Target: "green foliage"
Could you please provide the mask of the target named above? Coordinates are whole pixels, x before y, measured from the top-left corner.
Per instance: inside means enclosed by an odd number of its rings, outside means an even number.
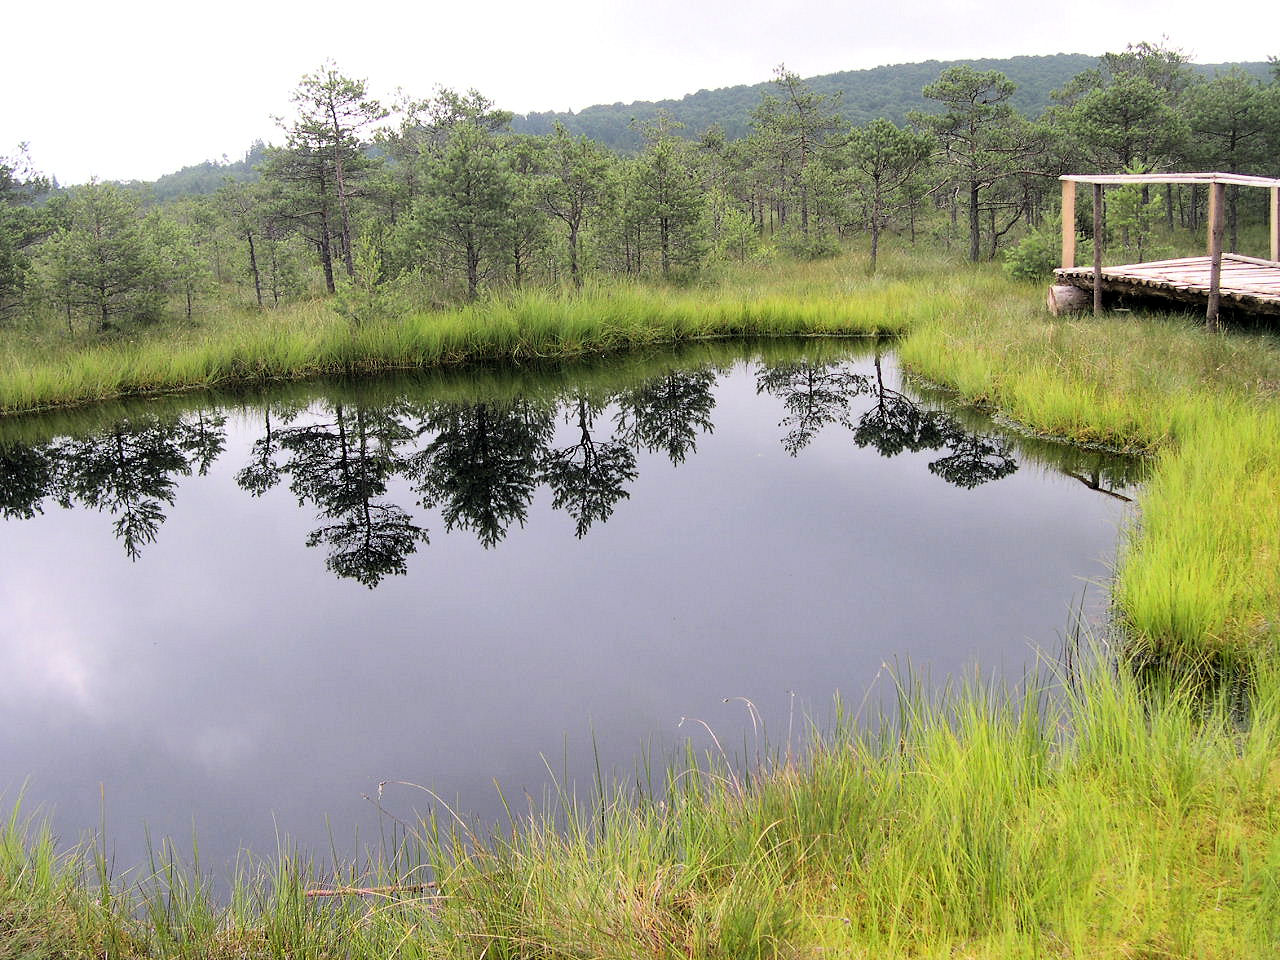
[[[912,130],[900,128],[883,119],[877,119],[861,127],[853,128],[840,154],[845,166],[845,179],[860,208],[861,218],[871,231],[871,271],[876,269],[880,235],[893,216],[913,202],[919,191],[915,188],[925,166],[931,158],[934,142],[930,137]]]
[[[227,182],[244,183],[256,182],[259,178],[258,165],[265,161],[267,146],[262,140],[255,140],[240,160],[230,161],[224,156],[221,161],[209,161],[185,167],[173,173],[162,176],[150,185],[149,194],[154,201],[162,203],[189,196],[211,195],[220,190]]]
[[[408,226],[412,240],[424,254],[430,248],[440,249],[449,259],[460,266],[466,281],[466,292],[469,299],[477,297],[482,280],[501,255],[509,207],[513,201],[514,185],[511,171],[503,155],[498,137],[489,129],[469,118],[450,126],[441,148],[422,157],[421,173],[424,189]]]
[[[30,267],[30,252],[51,226],[48,210],[40,210],[36,203],[49,188],[48,181],[33,170],[25,153],[25,146],[20,146],[17,155],[12,157],[0,156],[0,321],[8,319],[20,303],[27,285],[27,274]]]
[[[587,136],[615,150],[630,154],[643,148],[643,137],[633,124],[651,122],[663,111],[682,124],[692,137],[716,124],[731,141],[748,136],[751,128],[751,114],[764,94],[777,92],[773,81],[700,91],[676,100],[591,106],[573,113],[532,113],[514,118],[513,127],[520,132],[548,134],[559,121],[573,133]],[[912,110],[927,108],[919,92],[945,68],[961,65],[961,61],[929,61],[839,72],[804,79],[817,94],[840,98],[841,112],[848,122],[860,125],[881,117],[901,126]],[[1019,85],[1012,104],[1026,116],[1038,116],[1050,102],[1050,93],[1096,62],[1096,57],[1079,54],[1062,54],[1051,56],[1022,56],[1010,58],[963,61],[978,71],[1000,70]],[[1262,76],[1267,64],[1247,64],[1251,71]]]
[[[943,111],[936,115],[914,114],[914,122],[935,135],[941,147],[941,159],[967,203],[969,216],[970,260],[976,263],[981,257],[982,213],[1006,206],[994,189],[1013,177],[1018,169],[1042,148],[1034,131],[1025,119],[1016,114],[1009,101],[1017,85],[998,71],[979,72],[967,66],[948,68],[923,91],[925,97],[938,102]],[[989,231],[993,257],[999,232]],[[1010,227],[1022,211],[1016,210]]]
[[[1162,194],[1139,185],[1128,185],[1112,190],[1107,197],[1108,224],[1120,232],[1123,247],[1127,256],[1139,261],[1158,257],[1153,245],[1156,226],[1165,213],[1165,203]],[[1133,164],[1124,172],[1136,174],[1150,171],[1141,164]]]
[[[1038,281],[1051,277],[1055,268],[1060,265],[1061,257],[1060,239],[1054,231],[1044,228],[1030,232],[1018,243],[1005,252],[1004,267],[1006,274],[1015,280]]]
[[[841,251],[839,241],[833,233],[814,231],[806,233],[795,227],[789,227],[777,234],[777,241],[780,247],[796,258],[802,260],[816,260],[834,257]]]
[[[656,252],[662,277],[687,275],[698,270],[706,254],[702,215],[704,199],[696,181],[694,169],[684,142],[677,140],[665,125],[654,130],[649,144],[630,169],[629,218],[638,227],[640,244]]]
[[[554,134],[545,142],[545,171],[538,181],[538,193],[545,212],[562,222],[566,231],[570,258],[570,276],[576,287],[582,287],[582,274],[579,249],[582,229],[588,218],[602,213],[613,201],[613,181],[610,177],[613,160],[600,145],[583,137],[572,138],[563,125],[557,124]]]
[[[366,236],[357,239],[354,259],[355,269],[353,276],[341,284],[334,300],[334,311],[357,327],[374,322],[387,320],[396,315],[396,302],[392,292],[385,282],[379,245],[374,238]]]
[[[74,191],[67,205],[68,225],[58,230],[42,248],[39,266],[43,290],[53,306],[65,311],[68,321],[74,315],[84,316],[105,330],[117,321],[155,320],[162,308],[169,274],[156,237],[144,228],[134,196],[112,185],[92,183]]]
[[[184,301],[186,317],[191,319],[196,298],[212,289],[214,276],[200,256],[196,240],[191,229],[154,213],[146,219],[144,226],[154,246],[158,263],[157,280],[167,292],[181,297]]]

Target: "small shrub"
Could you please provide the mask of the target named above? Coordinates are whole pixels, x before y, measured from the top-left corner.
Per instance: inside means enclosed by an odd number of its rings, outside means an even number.
[[[1060,227],[1055,224],[1046,224],[1030,232],[1017,244],[1005,251],[1004,270],[1009,277],[1016,280],[1037,281],[1050,279],[1061,261]],[[1077,237],[1077,263],[1087,262],[1092,256],[1092,241]]]

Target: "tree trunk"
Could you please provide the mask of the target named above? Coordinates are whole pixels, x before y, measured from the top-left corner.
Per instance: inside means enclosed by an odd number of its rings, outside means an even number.
[[[256,298],[260,310],[263,306],[263,300],[261,283],[259,270],[256,258],[256,253],[252,231],[247,231],[246,235],[248,243],[251,269],[253,276]]]
[[[878,220],[873,218],[871,228],[870,273],[874,275],[877,268],[878,248],[880,236],[880,224]]]
[[[660,240],[661,268],[664,279],[669,278],[670,267],[669,246],[669,227],[667,218],[659,218],[660,232]]]
[[[582,289],[582,279],[580,274],[578,244],[579,225],[570,223],[569,238],[571,275],[575,288]]]
[[[970,181],[969,214],[970,246],[970,261],[974,263],[979,262],[981,254],[980,245],[980,221],[979,198],[979,184],[975,181]]]
[[[329,228],[327,213],[321,210],[321,224],[320,239],[318,244],[325,278],[327,291],[331,294],[337,292],[334,278],[331,243],[331,236]]]
[[[468,299],[472,300],[476,299],[478,292],[479,277],[478,273],[479,253],[474,244],[469,241],[466,247],[468,291]]]
[[[354,277],[354,268],[351,238],[349,207],[345,186],[344,168],[341,155],[341,130],[331,103],[330,112],[333,123],[334,138],[335,180],[340,207],[342,251],[348,277]]]

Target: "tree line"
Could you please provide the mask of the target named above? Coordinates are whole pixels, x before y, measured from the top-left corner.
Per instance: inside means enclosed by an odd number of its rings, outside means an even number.
[[[1177,51],[1143,43],[1104,57],[1054,92],[1050,106],[1033,119],[1013,109],[1014,82],[998,71],[950,65],[921,90],[925,105],[900,125],[882,117],[852,126],[843,119],[840,95],[820,92],[783,66],[752,111],[746,136],[731,139],[715,124],[692,136],[664,114],[636,126],[642,148],[625,156],[559,125],[543,136],[513,132],[511,115],[474,90],[384,104],[331,62],[299,81],[279,147],[255,146],[257,178],[231,177],[213,194],[149,202],[126,186],[101,183],[56,190],[19,155],[0,160],[0,318],[55,318],[68,327],[107,329],[179,310],[187,315],[216,291],[241,290],[263,310],[323,289],[354,324],[392,315],[405,289],[435,302],[535,284],[580,287],[590,278],[688,279],[712,261],[826,256],[850,238],[866,238],[873,271],[884,231],[896,230],[914,242],[923,228],[963,238],[971,261],[995,257],[1014,235],[1044,227],[1055,213],[1061,173],[1187,168],[1275,174],[1280,147],[1280,78],[1261,79],[1234,68],[1206,78]],[[1125,223],[1158,216],[1168,226],[1198,227],[1206,207],[1203,193],[1171,186],[1159,196],[1143,195]],[[1242,222],[1262,214],[1233,193],[1228,200],[1228,243],[1237,246]]]

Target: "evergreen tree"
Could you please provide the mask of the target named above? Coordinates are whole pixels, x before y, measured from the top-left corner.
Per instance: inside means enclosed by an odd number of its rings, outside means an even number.
[[[474,119],[463,119],[449,128],[442,148],[423,155],[422,179],[425,193],[416,204],[409,233],[419,248],[438,248],[445,252],[450,263],[459,264],[465,275],[467,298],[477,297],[481,281],[495,262],[501,260],[510,207],[514,198],[513,177],[496,134]]]
[[[846,181],[858,200],[863,220],[871,232],[870,267],[872,274],[876,269],[880,235],[895,213],[905,207],[913,195],[906,189],[929,159],[934,147],[930,137],[908,129],[898,128],[887,120],[879,119],[853,129],[842,152],[846,165]]]
[[[667,122],[661,122],[650,130],[648,145],[631,169],[631,194],[629,200],[631,216],[642,234],[657,250],[661,273],[664,279],[670,278],[674,270],[693,271],[701,264],[706,252],[702,226],[703,197],[698,187],[687,142],[676,138]]]
[[[332,164],[332,184],[337,206],[341,255],[349,277],[354,274],[351,201],[357,182],[367,176],[371,163],[361,147],[360,133],[388,114],[378,101],[368,96],[365,81],[343,76],[332,61],[326,61],[316,72],[304,75],[291,97],[299,113],[290,134],[291,140],[325,154]]]
[[[982,215],[984,198],[992,212],[999,201],[991,197],[992,188],[1014,174],[1036,149],[1029,123],[1014,112],[1009,100],[1015,89],[1015,84],[999,71],[979,72],[968,66],[957,66],[943,71],[936,81],[924,88],[923,96],[938,102],[944,110],[941,114],[913,114],[915,124],[935,134],[941,148],[941,158],[961,190],[967,197],[971,261],[976,262],[981,258]]]
[[[75,311],[96,320],[100,329],[106,330],[114,320],[152,319],[159,314],[164,298],[165,271],[154,240],[143,228],[134,196],[113,185],[94,182],[76,190],[67,204],[68,225],[57,232],[42,249],[42,267],[47,287],[68,310],[68,315]]]
[[[36,203],[49,189],[48,181],[33,170],[26,154],[25,145],[20,145],[17,155],[12,157],[0,156],[0,321],[10,315],[21,300],[30,266],[30,251],[47,233],[51,226],[48,212],[39,208]]]
[[[545,143],[545,172],[540,182],[540,197],[545,210],[564,224],[569,253],[571,279],[577,288],[582,286],[580,247],[582,229],[588,217],[604,207],[608,201],[611,182],[608,173],[613,160],[602,147],[584,137],[572,138],[562,124],[557,124],[555,132]]]

